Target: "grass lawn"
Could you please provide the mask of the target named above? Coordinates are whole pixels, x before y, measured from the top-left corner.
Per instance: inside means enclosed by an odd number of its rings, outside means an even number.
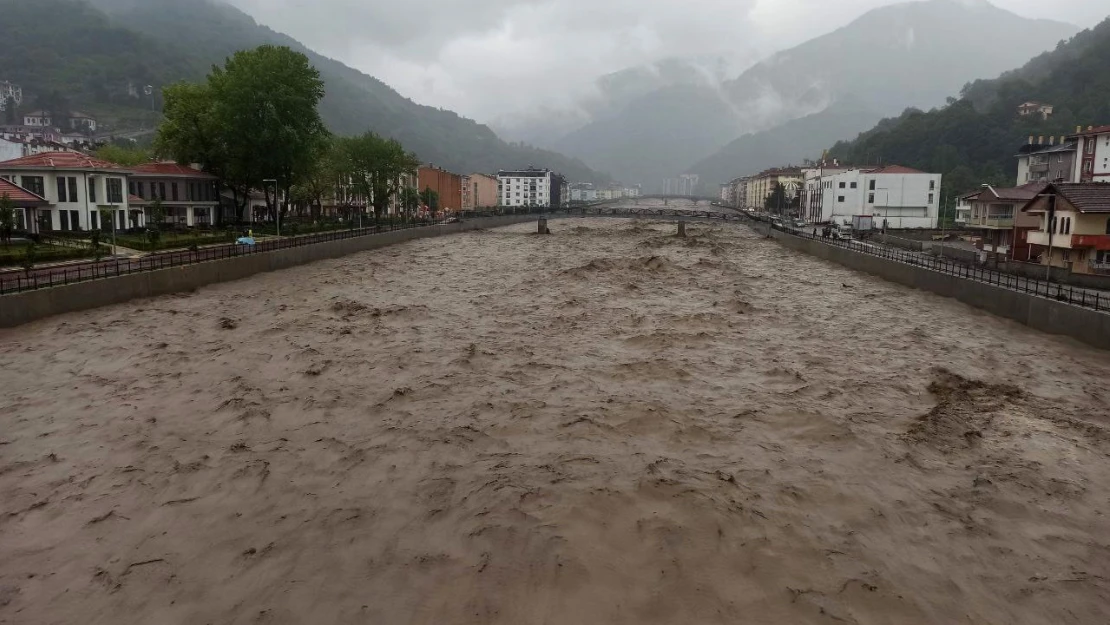
[[[76,247],[59,246],[41,243],[35,246],[34,261],[37,264],[95,257],[93,251],[87,247]],[[14,241],[9,245],[0,245],[0,266],[6,267],[22,265],[26,257],[26,251],[29,244],[25,241]]]
[[[181,248],[187,248],[195,244],[199,246],[231,242],[235,241],[235,235],[226,231],[216,231],[208,233],[163,233],[157,243],[152,245],[146,235],[116,235],[116,241],[119,246],[142,251],[152,251]],[[111,238],[110,234],[101,239],[103,243],[111,245]]]

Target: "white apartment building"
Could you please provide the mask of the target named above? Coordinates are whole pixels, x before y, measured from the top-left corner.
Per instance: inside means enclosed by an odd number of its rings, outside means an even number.
[[[819,182],[821,194],[821,213],[817,222],[850,223],[852,216],[873,216],[876,228],[909,229],[935,228],[938,221],[940,201],[941,175],[922,172],[914,169],[895,165],[874,169],[852,169],[821,178]]]
[[[1101,126],[1097,127],[1088,127],[1085,131],[1078,128],[1076,134],[1067,139],[1076,141],[1077,146],[1077,153],[1073,175],[1071,180],[1077,182],[1110,182],[1110,126]]]
[[[23,93],[21,87],[6,81],[0,81],[0,112],[6,111],[7,105],[9,100],[14,101],[17,107],[23,103]]]
[[[28,229],[34,232],[87,230],[96,228],[109,229],[114,226],[119,229],[138,228],[146,224],[143,212],[129,205],[128,180],[132,172],[118,165],[73,152],[48,152],[0,162],[0,177],[45,200],[47,205],[31,209],[32,214],[24,215]]]
[[[499,192],[501,200],[501,206],[514,207],[526,206],[537,207],[562,206],[564,181],[562,177],[546,169],[538,169],[531,167],[523,170],[503,170],[498,172]]]

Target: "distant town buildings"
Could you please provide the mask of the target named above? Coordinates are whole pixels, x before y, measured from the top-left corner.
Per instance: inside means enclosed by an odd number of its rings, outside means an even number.
[[[22,105],[23,99],[23,92],[20,86],[7,81],[0,81],[0,112],[7,111],[8,101],[13,101],[16,106]]]
[[[676,178],[670,178],[664,179],[663,191],[663,195],[689,197],[698,195],[700,178],[697,174],[683,174]]]
[[[1018,114],[1023,117],[1037,115],[1046,121],[1053,113],[1054,107],[1050,104],[1045,104],[1033,101],[1022,103],[1018,108]]]
[[[67,124],[70,130],[82,132],[92,133],[96,132],[98,126],[95,118],[88,114],[77,111],[73,111],[69,115]],[[41,110],[37,110],[26,113],[23,117],[23,125],[32,128],[53,128],[57,125],[51,113]]]
[[[749,178],[745,189],[744,206],[763,209],[767,199],[778,185],[782,185],[787,191],[787,196],[796,197],[802,185],[802,169],[794,167],[769,169]]]
[[[558,207],[563,206],[565,179],[560,175],[545,169],[529,168],[521,170],[503,170],[498,173],[499,191],[502,206],[545,206]]]

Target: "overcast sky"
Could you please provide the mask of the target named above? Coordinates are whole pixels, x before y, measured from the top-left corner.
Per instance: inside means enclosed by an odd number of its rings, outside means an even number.
[[[599,75],[669,56],[726,56],[738,72],[762,57],[842,26],[866,11],[897,0],[603,0],[227,0],[270,27],[293,36],[315,50],[376,77],[419,103],[447,108],[484,122],[539,105],[558,106],[584,95]],[[994,4],[1028,17],[1052,18],[1089,28],[1110,13],[1107,0],[994,0]]]

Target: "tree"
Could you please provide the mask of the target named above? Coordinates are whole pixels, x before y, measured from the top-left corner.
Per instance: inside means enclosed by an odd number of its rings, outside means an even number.
[[[372,132],[367,132],[361,135],[341,140],[341,147],[345,167],[344,176],[350,180],[355,192],[362,196],[374,209],[379,219],[387,210],[392,200],[402,191],[401,182],[404,175],[414,172],[419,165],[419,161],[413,154],[406,152],[401,144],[395,140],[384,138]]]
[[[97,158],[123,166],[128,167],[132,167],[152,161],[152,155],[150,151],[146,149],[137,147],[126,147],[114,144],[106,144],[96,149],[94,154]]]
[[[781,183],[777,183],[765,200],[765,208],[771,210],[778,212],[782,212],[791,209],[797,208],[799,199],[796,194],[790,195]]]
[[[291,188],[292,200],[300,206],[306,206],[310,208],[312,219],[319,219],[322,213],[324,197],[335,193],[337,185],[348,168],[344,160],[344,154],[337,140],[329,136],[320,141],[316,147],[309,168],[300,181]]]
[[[19,120],[17,108],[17,104],[14,97],[8,96],[5,104],[5,124],[10,125],[19,125]]]
[[[181,162],[198,162],[231,190],[240,215],[246,207],[251,189],[263,188],[265,179],[277,179],[280,191],[273,199],[267,191],[267,207],[272,219],[288,210],[292,186],[309,178],[321,143],[328,134],[316,108],[325,92],[318,71],[309,64],[307,57],[286,47],[266,45],[251,50],[237,52],[221,67],[214,67],[203,84],[177,84],[165,89],[165,120],[159,130],[157,147]],[[285,198],[282,207],[277,206],[277,196]]]
[[[149,213],[147,217],[147,232],[146,234],[148,241],[152,247],[156,247],[161,239],[161,228],[165,218],[165,212],[161,200],[156,198],[149,209]]]
[[[430,187],[426,187],[425,190],[420,193],[421,199],[423,203],[433,215],[438,211],[439,193],[431,189]]]
[[[412,215],[416,213],[422,201],[421,193],[415,188],[409,187],[405,187],[400,194],[400,205],[407,215]]]
[[[6,246],[10,245],[11,238],[14,230],[15,222],[15,207],[8,194],[6,193],[0,196],[0,238]]]

